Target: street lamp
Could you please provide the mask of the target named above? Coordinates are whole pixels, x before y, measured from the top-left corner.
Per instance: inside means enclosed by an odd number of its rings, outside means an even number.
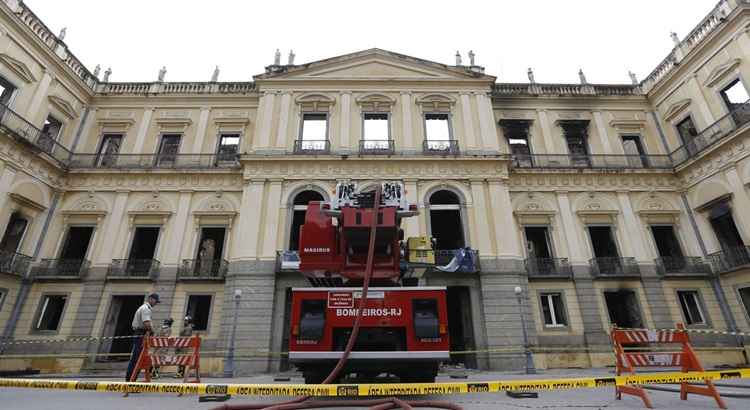
[[[240,302],[242,294],[242,289],[234,289],[234,302],[233,321],[227,354],[225,358],[223,376],[226,378],[230,378],[234,377],[234,362],[235,340]]]
[[[523,290],[520,286],[516,286],[514,290],[517,300],[521,319],[524,349],[525,358],[526,362],[525,368],[526,374],[536,374],[536,372],[533,361],[532,354],[529,347],[529,343],[527,330],[526,325],[526,320],[524,314],[522,296],[523,298]]]

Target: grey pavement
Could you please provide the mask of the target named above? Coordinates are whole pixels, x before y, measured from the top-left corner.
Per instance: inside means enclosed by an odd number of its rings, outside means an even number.
[[[126,398],[117,393],[79,392],[75,391],[14,389],[0,389],[0,409],[7,410],[50,409],[58,410],[145,409],[151,410],[194,409],[211,409],[223,403],[199,403],[197,396],[179,396],[163,394],[133,394]],[[645,408],[639,398],[626,396],[621,400],[614,400],[614,388],[608,388],[559,391],[540,391],[537,399],[514,399],[502,393],[483,393],[448,396],[419,396],[412,399],[444,400],[459,404],[467,410],[512,409],[641,409]],[[571,370],[547,371],[537,375],[527,375],[509,372],[474,372],[466,374],[467,379],[453,379],[444,373],[437,381],[498,380],[508,380],[530,378],[546,378],[600,376],[611,374],[611,369],[582,369]],[[656,409],[713,409],[718,408],[712,398],[691,395],[687,401],[680,401],[678,393],[657,391],[649,391]],[[203,378],[206,383],[273,383],[273,375],[265,375],[230,379],[214,378]],[[743,394],[750,397],[750,379],[722,381],[719,391]],[[258,398],[242,396],[233,398],[225,403],[234,405],[244,403],[269,403],[286,400],[286,398]],[[724,398],[730,409],[750,409],[750,398]],[[302,383],[302,378],[292,372],[289,383]],[[117,378],[103,377],[96,380],[121,380]],[[173,383],[174,379],[166,378],[159,381]]]

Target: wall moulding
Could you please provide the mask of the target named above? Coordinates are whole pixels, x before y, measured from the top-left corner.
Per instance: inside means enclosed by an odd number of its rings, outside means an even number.
[[[619,190],[634,191],[649,191],[653,190],[674,192],[680,190],[680,181],[671,174],[662,174],[658,175],[650,174],[618,174],[614,175],[600,174],[569,174],[546,173],[544,174],[528,175],[512,174],[508,180],[511,192],[525,192],[530,190],[547,191],[615,191]]]
[[[110,191],[126,189],[133,191],[179,191],[187,188],[204,191],[215,191],[218,187],[225,191],[241,191],[243,186],[242,177],[238,174],[227,175],[215,174],[123,174],[87,174],[71,174],[67,180],[66,188],[70,190],[95,190]]]

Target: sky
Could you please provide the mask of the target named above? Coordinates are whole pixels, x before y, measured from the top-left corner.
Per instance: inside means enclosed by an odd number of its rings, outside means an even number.
[[[248,81],[272,64],[275,50],[280,48],[284,64],[291,48],[296,54],[295,64],[300,64],[375,47],[453,66],[457,49],[467,65],[469,49],[476,53],[476,63],[503,82],[527,82],[527,67],[533,67],[536,82],[578,83],[578,68],[583,69],[589,83],[629,83],[628,70],[634,71],[640,81],[666,56],[673,46],[669,33],[673,30],[683,39],[715,5],[718,0],[606,0],[462,1],[382,0],[374,2],[327,0],[316,1],[278,0],[255,1],[205,0],[25,0],[29,7],[57,34],[63,26],[67,28],[66,43],[74,54],[92,71],[97,64],[114,71],[109,81],[155,81],[162,65],[167,67],[166,81],[208,81],[216,65],[220,67],[220,81]]]

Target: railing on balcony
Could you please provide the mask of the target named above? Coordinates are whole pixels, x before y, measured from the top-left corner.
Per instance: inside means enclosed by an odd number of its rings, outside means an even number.
[[[359,152],[362,154],[389,155],[393,155],[395,152],[395,145],[393,140],[360,140],[359,147]]]
[[[298,272],[300,263],[299,252],[296,250],[286,250],[284,251],[277,251],[276,264],[276,272]]]
[[[206,260],[194,259],[184,259],[178,271],[178,278],[186,280],[195,279],[212,279],[219,280],[225,278],[226,274],[228,270],[229,262],[223,259]]]
[[[680,147],[673,151],[670,155],[675,165],[679,165],[723,139],[739,128],[750,122],[750,101],[748,101],[733,110],[715,122],[687,141]]]
[[[527,258],[525,261],[525,265],[529,278],[571,278],[573,274],[572,269],[567,258]]]
[[[711,274],[711,266],[702,257],[695,257],[684,256],[680,257],[662,257],[655,259],[655,262],[658,274],[662,276],[668,276],[672,275],[679,276],[707,276]]]
[[[736,269],[745,266],[750,266],[750,246],[744,246],[742,247],[738,247],[727,249],[708,255],[708,259],[715,272],[720,273]]]
[[[235,154],[113,154],[103,153],[99,154],[82,153],[72,155],[69,168],[100,168],[123,169],[201,169],[224,168],[234,168],[239,167],[239,156]]]
[[[108,271],[108,278],[155,278],[158,276],[160,268],[160,262],[155,259],[114,259],[111,264]]]
[[[0,127],[11,134],[15,138],[21,142],[29,145],[47,154],[64,166],[69,162],[72,153],[67,148],[60,144],[51,136],[45,133],[8,107],[0,104]]]
[[[590,260],[591,272],[593,277],[617,277],[640,276],[640,269],[634,257],[597,257]]]
[[[21,276],[25,275],[31,263],[32,257],[15,252],[11,252],[3,250],[0,250],[0,272],[18,275]]]
[[[480,271],[479,254],[477,250],[466,248],[458,248],[460,249],[434,250],[435,258],[435,265],[448,269],[438,269],[445,271],[467,273],[475,273]]]
[[[673,164],[668,155],[609,155],[599,154],[583,155],[561,154],[512,154],[511,159],[512,166],[516,168],[581,168],[604,169],[673,169]]]
[[[326,154],[330,152],[330,140],[295,140],[294,147],[294,154]]]
[[[80,259],[42,259],[39,264],[33,267],[31,271],[33,277],[38,279],[47,277],[60,278],[82,278],[86,276],[90,267],[90,263],[88,260]]]
[[[457,155],[460,153],[458,141],[456,140],[424,140],[422,148],[423,148],[423,153],[429,155]]]

